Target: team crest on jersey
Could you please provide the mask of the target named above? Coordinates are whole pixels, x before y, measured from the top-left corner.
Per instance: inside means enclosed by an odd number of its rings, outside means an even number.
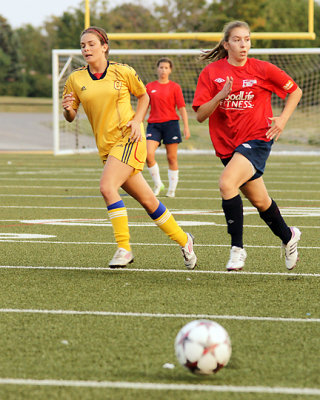
[[[120,90],[122,85],[122,82],[120,81],[115,81],[114,83],[114,87],[116,90]]]
[[[247,80],[243,80],[243,84],[242,87],[251,87],[255,84],[257,84],[257,80],[255,79],[245,79]]]
[[[292,88],[293,84],[292,80],[288,80],[287,82],[283,87],[283,89],[288,91],[289,90]]]
[[[216,80],[215,78],[215,82],[220,83],[225,82],[225,79],[221,78],[217,78]]]

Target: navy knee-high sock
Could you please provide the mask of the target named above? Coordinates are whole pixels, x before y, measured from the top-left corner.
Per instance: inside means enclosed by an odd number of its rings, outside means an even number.
[[[284,244],[287,244],[290,240],[292,236],[291,230],[285,222],[275,201],[272,198],[272,202],[270,206],[267,210],[263,212],[259,212],[260,216],[266,223],[275,235],[281,239]]]
[[[239,194],[233,198],[226,200],[222,199],[222,206],[225,216],[228,228],[228,232],[231,236],[231,245],[243,248],[243,205],[241,196]]]

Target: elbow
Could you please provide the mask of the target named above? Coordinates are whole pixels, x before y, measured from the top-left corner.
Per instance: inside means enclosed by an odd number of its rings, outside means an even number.
[[[297,95],[299,99],[299,102],[301,98],[303,93],[302,89],[300,87],[296,87],[298,88],[295,90],[295,92]]]
[[[198,114],[197,113],[196,118],[199,123],[201,123],[206,119],[202,117],[202,116]]]

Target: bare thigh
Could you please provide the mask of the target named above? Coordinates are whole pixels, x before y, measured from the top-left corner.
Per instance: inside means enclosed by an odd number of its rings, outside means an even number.
[[[119,160],[112,156],[109,156],[104,167],[101,177],[100,182],[100,190],[103,197],[107,205],[109,205],[121,200],[121,198],[118,192],[119,188],[128,180],[133,171],[132,167],[128,165],[123,163]]]
[[[239,192],[239,188],[253,176],[254,172],[253,167],[250,161],[240,153],[235,153],[232,158],[226,166],[223,171],[220,177],[219,184],[220,192],[223,199],[227,200],[232,198],[236,196]]]

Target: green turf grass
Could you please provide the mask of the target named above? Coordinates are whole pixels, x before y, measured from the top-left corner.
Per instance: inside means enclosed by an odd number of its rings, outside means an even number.
[[[214,156],[179,156],[180,178],[176,199],[161,198],[179,222],[192,221],[200,225],[183,227],[195,235],[199,266],[195,272],[185,271],[179,246],[171,242],[150,220],[143,209],[131,198],[124,196],[130,223],[141,224],[130,228],[135,261],[128,270],[118,271],[105,270],[116,248],[111,226],[98,225],[108,216],[99,191],[100,162],[96,155],[54,157],[45,155],[20,155],[6,154],[1,156],[0,195],[0,242],[2,266],[44,267],[40,269],[1,268],[0,308],[21,311],[0,313],[0,399],[156,399],[287,400],[317,397],[288,394],[188,391],[47,386],[31,385],[4,385],[1,380],[7,378],[121,382],[164,384],[279,387],[320,389],[319,381],[320,369],[320,306],[319,276],[304,276],[300,274],[319,274],[319,256],[320,160],[315,157],[270,157],[265,177],[271,195],[289,216],[285,217],[289,225],[297,225],[301,230],[300,262],[291,275],[275,275],[287,272],[280,254],[280,240],[274,237],[255,211],[245,217],[245,240],[248,256],[244,272],[225,274],[225,265],[229,255],[229,243],[217,185],[222,166]],[[196,377],[176,363],[173,346],[175,336],[184,324],[195,318],[189,315],[211,315],[226,328],[231,337],[233,352],[229,365],[213,377]],[[64,220],[77,219],[95,226],[48,225],[41,222],[25,224],[24,220]],[[22,311],[29,310],[63,310],[114,313],[110,315],[89,315],[30,313]],[[52,235],[52,238],[4,239],[4,234]],[[161,172],[167,184],[167,163],[163,156],[158,156]],[[272,317],[276,320],[251,320],[247,317]],[[162,368],[165,363],[176,364],[174,369]],[[46,267],[70,267],[78,269],[46,269]],[[115,313],[137,313],[137,317]],[[251,207],[245,199],[244,207]],[[151,313],[148,317],[140,313]]]

